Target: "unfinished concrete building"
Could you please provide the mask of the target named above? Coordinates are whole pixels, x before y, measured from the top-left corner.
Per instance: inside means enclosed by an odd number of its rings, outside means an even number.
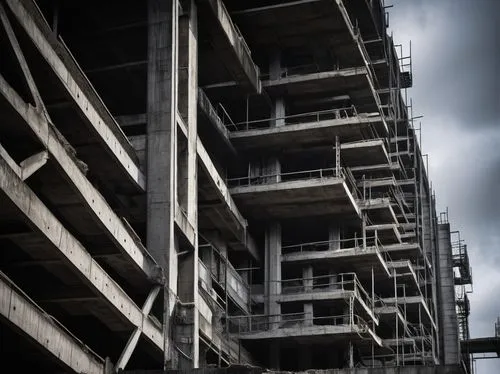
[[[464,319],[455,309],[455,284],[468,279],[457,280],[452,271],[466,260],[453,256],[448,223],[438,224],[434,200],[405,91],[412,85],[411,59],[401,54],[387,31],[387,13],[381,0],[195,0],[99,1],[1,0],[0,7],[0,350],[2,365],[15,364],[20,372],[36,367],[41,372],[109,373],[114,370],[185,368],[247,364],[283,370],[337,368],[460,365],[459,321],[465,334]]]

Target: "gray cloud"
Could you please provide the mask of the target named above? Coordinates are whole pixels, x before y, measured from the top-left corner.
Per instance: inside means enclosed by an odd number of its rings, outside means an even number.
[[[500,183],[500,0],[393,0],[394,8],[390,9],[391,26],[396,42],[406,44],[412,40],[414,86],[410,91],[414,106],[414,113],[425,116],[422,122],[422,151],[430,155],[430,175],[437,198],[438,209],[443,210],[449,205],[451,226],[461,231],[462,237],[468,244],[474,279],[474,293],[470,296],[472,309],[470,323],[472,337],[492,336],[495,318],[500,315],[500,201],[497,196]],[[478,360],[476,374],[499,372],[500,360]]]
[[[403,31],[395,34],[397,40],[413,39],[413,56],[415,81],[415,91],[428,91],[419,101],[419,107],[423,110],[440,104],[442,113],[459,114],[457,125],[482,127],[497,125],[500,112],[500,76],[496,72],[500,63],[500,47],[499,26],[500,2],[493,0],[470,1],[466,0],[439,0],[404,1],[398,0],[391,12],[391,27]]]

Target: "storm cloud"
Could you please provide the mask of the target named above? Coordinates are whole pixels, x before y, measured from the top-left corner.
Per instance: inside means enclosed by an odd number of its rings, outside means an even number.
[[[409,43],[411,39],[414,86],[409,92],[413,99],[414,115],[424,115],[422,122],[422,143],[423,153],[429,153],[429,171],[437,199],[438,211],[443,211],[449,206],[451,228],[461,231],[462,238],[466,240],[473,269],[474,292],[470,295],[471,303],[470,332],[472,337],[489,336],[494,335],[494,324],[496,317],[500,315],[500,200],[498,196],[500,187],[500,0],[392,0],[394,7],[390,9],[390,26],[396,42],[404,45],[405,54],[409,53]],[[478,360],[476,374],[499,372],[500,360]]]

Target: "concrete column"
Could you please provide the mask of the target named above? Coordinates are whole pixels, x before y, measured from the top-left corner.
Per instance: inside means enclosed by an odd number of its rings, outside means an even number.
[[[340,287],[337,282],[337,273],[333,270],[329,270],[328,274],[329,276],[329,289],[331,290],[335,290],[340,288]]]
[[[271,109],[271,117],[276,119],[270,125],[277,127],[285,125],[285,119],[283,118],[286,114],[285,109],[285,102],[283,97],[278,97],[274,99],[273,105]],[[271,79],[275,80],[280,78],[282,71],[281,58],[282,60],[281,51],[278,49],[274,49],[271,54],[269,69]]]
[[[307,292],[312,292],[313,288],[313,269],[312,265],[307,265],[303,267],[303,279],[304,291]]]
[[[329,225],[329,239],[328,239],[330,242],[329,246],[329,250],[337,250],[341,249],[340,241],[341,235],[340,237],[340,232],[341,230],[339,224],[335,222],[334,222]]]
[[[190,224],[197,230],[197,168],[196,161],[197,153],[196,149],[197,131],[197,76],[198,72],[197,39],[197,10],[193,0],[183,7],[184,12],[179,19],[179,57],[178,76],[179,74],[178,108],[187,125],[188,134],[187,138],[178,139],[178,144],[184,144],[183,152],[178,154],[179,160],[178,169],[179,175],[178,196],[183,198],[178,204],[183,206]],[[197,368],[199,364],[199,343],[198,283],[199,270],[197,236],[194,248],[182,248],[183,255],[179,256],[178,291],[178,296],[183,305],[179,306],[178,321],[175,326],[176,345],[184,354],[178,355],[178,368],[183,369]]]
[[[303,284],[305,293],[312,292],[313,290],[313,269],[312,265],[308,265],[303,268]],[[304,303],[304,322],[306,326],[313,326],[313,303]]]
[[[179,102],[178,107],[181,115],[187,125],[188,134],[187,139],[187,152],[183,169],[185,168],[187,179],[182,189],[187,201],[187,214],[190,222],[196,224],[197,220],[197,152],[196,148],[197,138],[197,104],[198,82],[198,45],[197,40],[198,36],[197,23],[198,25],[197,9],[193,0],[189,4],[184,7],[184,13],[180,19],[179,34]]]
[[[281,182],[281,165],[279,161],[276,157],[271,157],[267,159],[261,159],[251,162],[249,166],[249,178],[255,178],[251,180],[253,184],[276,183]],[[258,177],[264,177],[259,179]]]
[[[438,224],[438,256],[436,277],[438,288],[439,318],[438,323],[441,332],[440,336],[441,340],[441,354],[445,365],[459,364],[460,359],[459,339],[457,325],[458,324],[455,306],[455,297],[454,278],[452,258],[452,253],[449,223]]]
[[[279,315],[281,312],[281,306],[277,301],[277,297],[281,292],[281,239],[282,239],[281,226],[280,222],[271,222],[266,230],[265,245],[265,291],[266,301],[265,310],[266,314],[275,315]],[[275,316],[269,320],[272,324],[272,328],[278,328],[277,324],[280,320],[280,316]]]
[[[173,359],[173,351],[171,347],[171,319],[176,302],[177,278],[177,265],[176,242],[174,227],[174,219],[176,195],[176,140],[177,76],[177,51],[178,25],[177,21],[178,1],[167,2],[160,0],[148,0],[148,55],[147,130],[147,249],[162,268],[164,281],[163,304],[164,360],[164,368],[175,368],[176,364]]]

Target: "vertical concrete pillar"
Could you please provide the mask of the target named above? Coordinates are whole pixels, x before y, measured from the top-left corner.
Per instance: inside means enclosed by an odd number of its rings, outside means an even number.
[[[250,163],[249,168],[249,175],[252,184],[277,183],[281,181],[281,165],[278,158],[274,157],[269,158],[256,160]]]
[[[457,325],[458,324],[455,306],[455,297],[454,278],[452,258],[452,253],[449,223],[438,224],[438,259],[437,263],[438,267],[436,274],[438,289],[438,293],[439,315],[438,324],[441,331],[441,353],[444,364],[449,365],[458,364],[460,361],[459,339]]]
[[[341,230],[339,224],[335,222],[332,222],[329,226],[329,250],[337,250],[341,249],[341,245],[340,240],[341,239],[340,232]]]
[[[305,293],[309,293],[313,291],[313,269],[312,265],[307,265],[303,267],[303,284]],[[313,303],[304,303],[304,322],[306,326],[313,326]]]
[[[197,105],[198,83],[198,45],[197,40],[198,36],[197,23],[198,25],[197,8],[193,0],[184,6],[184,14],[180,17],[179,34],[179,102],[178,107],[181,115],[187,125],[188,134],[187,139],[187,152],[184,167],[186,170],[187,181],[183,186],[183,192],[186,196],[187,204],[187,213],[189,221],[196,224],[197,218],[197,152],[196,148],[197,140]]]
[[[273,105],[271,109],[271,117],[276,120],[271,122],[271,125],[277,127],[285,125],[285,121],[284,117],[286,116],[285,101],[283,97],[278,97],[274,99]],[[282,60],[281,51],[277,48],[271,52],[269,70],[270,74],[270,78],[275,80],[280,78],[282,73],[282,69],[281,60]]]
[[[176,364],[173,359],[171,344],[171,321],[176,301],[177,279],[177,259],[174,220],[176,193],[176,124],[177,92],[178,1],[167,2],[160,0],[148,0],[148,58],[147,127],[147,249],[162,268],[164,281],[163,304],[164,368],[174,368]]]
[[[340,234],[341,230],[339,225],[336,221],[329,224],[329,250],[341,250],[341,244],[340,240],[341,238]],[[328,273],[329,277],[330,289],[336,289],[340,286],[337,285],[337,273],[331,268]]]
[[[273,315],[270,319],[271,327],[274,328],[279,328],[278,324],[280,320],[281,307],[276,298],[281,294],[281,240],[282,239],[281,226],[280,222],[271,222],[266,230],[265,245],[265,278],[266,314]]]
[[[183,204],[189,223],[197,230],[197,167],[196,163],[197,117],[198,60],[197,51],[197,10],[193,0],[184,4],[183,13],[179,19],[179,36],[178,40],[179,56],[178,76],[179,74],[178,108],[187,126],[187,138],[180,142],[185,144],[184,151],[179,156],[179,177],[183,176],[178,186],[178,191],[184,191],[178,195],[183,197],[184,201],[178,202],[179,206]],[[182,350],[183,354],[178,355],[178,368],[183,369],[197,368],[199,364],[199,343],[198,283],[199,270],[197,237],[196,236],[194,248],[183,248],[183,255],[179,257],[178,288],[178,296],[183,304],[179,307],[178,320],[175,327],[176,341],[176,346]]]

